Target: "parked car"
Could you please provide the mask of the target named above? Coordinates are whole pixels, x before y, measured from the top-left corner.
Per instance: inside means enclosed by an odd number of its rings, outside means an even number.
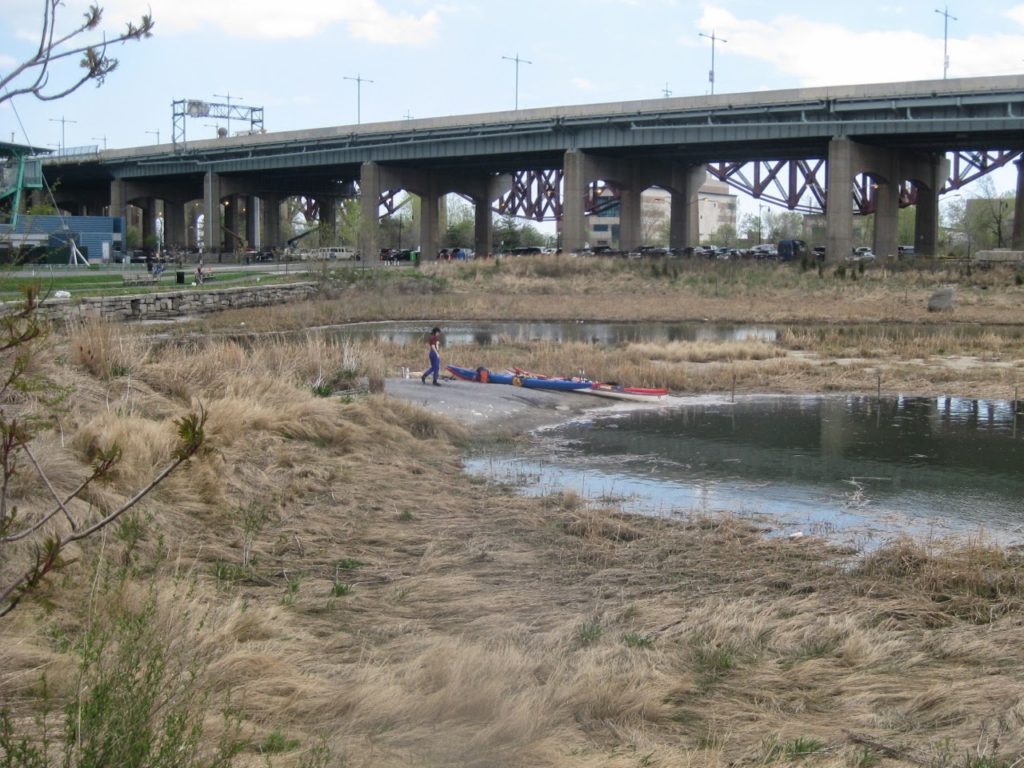
[[[915,255],[915,246],[911,245],[900,245],[897,249],[897,254],[899,258],[907,257]]]
[[[855,261],[874,261],[877,257],[868,246],[860,246],[855,248],[854,248],[852,253],[848,260]]]
[[[820,261],[824,261],[826,256],[826,246],[817,245],[819,246],[814,246],[813,251],[814,256]]]
[[[646,245],[638,248],[636,252],[636,255],[642,258],[658,258],[670,255],[670,251],[667,247]]]

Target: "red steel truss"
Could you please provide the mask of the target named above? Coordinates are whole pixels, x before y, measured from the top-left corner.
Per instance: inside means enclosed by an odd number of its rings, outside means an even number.
[[[706,167],[708,174],[751,196],[789,209],[810,213],[822,213],[826,208],[826,162],[824,158],[744,163],[709,163]],[[493,210],[502,214],[510,214],[539,221],[560,219],[562,207],[562,170],[546,170],[542,171],[524,171],[516,174],[511,191],[500,198]],[[1021,157],[1022,153],[1015,151],[952,152],[950,175],[941,193],[956,190]],[[856,213],[871,214],[875,206],[875,187],[870,177],[860,174],[855,180],[852,196]],[[902,182],[900,190],[900,205],[904,207],[916,203],[917,189],[912,182]],[[597,206],[613,205],[608,196],[599,196],[592,185],[587,204],[587,213],[599,213]]]

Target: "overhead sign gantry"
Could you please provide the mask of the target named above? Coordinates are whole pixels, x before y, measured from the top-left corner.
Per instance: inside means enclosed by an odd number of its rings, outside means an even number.
[[[239,104],[231,104],[230,99],[224,104],[194,99],[180,99],[172,102],[173,115],[172,122],[172,139],[175,153],[186,149],[186,118],[226,119],[226,126],[218,131],[225,137],[230,135],[230,124],[232,119],[248,122],[249,128],[245,133],[250,135],[264,132],[262,107],[250,107]]]

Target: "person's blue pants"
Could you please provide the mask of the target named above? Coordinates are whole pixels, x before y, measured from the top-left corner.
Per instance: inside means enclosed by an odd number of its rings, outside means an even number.
[[[429,352],[430,368],[424,372],[423,377],[425,380],[428,376],[432,376],[433,383],[438,383],[440,363],[439,355],[435,350],[431,349]]]

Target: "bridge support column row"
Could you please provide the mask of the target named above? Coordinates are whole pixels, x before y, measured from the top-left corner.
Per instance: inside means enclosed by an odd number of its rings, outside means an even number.
[[[615,184],[620,190],[620,219],[619,248],[632,251],[643,244],[641,197],[644,190],[656,185],[671,192],[670,247],[682,248],[697,245],[699,241],[699,221],[698,192],[706,177],[703,165],[691,165],[675,162],[667,164],[661,161],[600,158],[578,150],[568,150],[563,157],[563,219],[562,236],[563,248],[570,252],[581,250],[586,241],[585,210],[588,189],[592,183],[602,180]]]
[[[915,223],[915,250],[919,255],[932,256],[937,252],[939,215],[938,194],[949,174],[948,162],[943,156],[921,154],[861,145],[845,137],[835,137],[829,143],[826,220],[828,260],[842,260],[852,252],[853,208],[850,192],[855,174],[864,173],[871,177],[875,194],[875,225],[873,247],[878,257],[895,256],[898,250],[899,187],[904,180],[915,180],[918,190]]]
[[[384,167],[372,162],[362,164],[360,181],[360,193],[362,217],[360,247],[364,259],[379,259],[379,203],[381,194],[386,190],[404,189],[420,197],[419,244],[421,258],[433,258],[439,251],[441,239],[441,228],[446,217],[445,194],[458,193],[469,196],[475,204],[475,249],[480,256],[490,251],[492,232],[491,203],[511,187],[511,176],[460,172],[450,173],[428,170]]]

